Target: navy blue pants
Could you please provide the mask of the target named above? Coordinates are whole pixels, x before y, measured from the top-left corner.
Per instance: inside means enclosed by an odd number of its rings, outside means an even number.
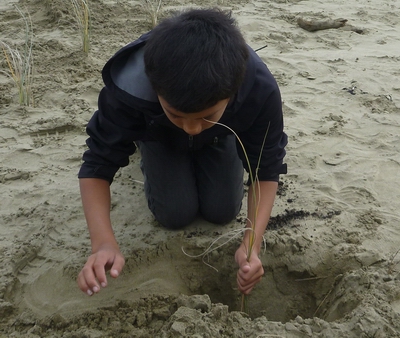
[[[198,215],[209,222],[219,224],[227,223],[236,217],[240,210],[244,192],[243,181],[243,165],[237,154],[235,136],[230,135],[220,139],[216,142],[205,146],[200,150],[184,152],[172,149],[159,142],[150,141],[146,142],[137,142],[142,157],[140,166],[144,176],[144,188],[149,208],[159,223],[168,228],[176,229],[181,228],[191,223]]]

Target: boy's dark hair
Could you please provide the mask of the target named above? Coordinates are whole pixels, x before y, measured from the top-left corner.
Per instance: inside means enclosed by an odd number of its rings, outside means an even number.
[[[247,45],[230,13],[216,8],[212,9],[193,9],[185,11],[164,20],[153,29],[145,46],[144,59],[146,73],[155,91],[161,96],[174,108],[181,112],[189,113],[201,111],[215,105],[218,101],[229,98],[237,92],[243,80],[246,68],[246,62],[249,54]]]

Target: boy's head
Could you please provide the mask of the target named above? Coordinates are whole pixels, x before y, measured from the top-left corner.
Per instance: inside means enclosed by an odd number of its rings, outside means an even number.
[[[192,9],[166,19],[153,29],[145,47],[144,59],[146,72],[154,89],[168,104],[179,112],[190,113],[197,113],[216,105],[219,101],[228,99],[236,93],[242,82],[245,74],[248,51],[245,41],[230,14],[218,9]]]

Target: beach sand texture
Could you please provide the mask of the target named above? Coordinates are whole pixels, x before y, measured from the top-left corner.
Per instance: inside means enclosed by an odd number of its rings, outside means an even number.
[[[385,0],[339,0],[330,2],[305,0],[163,1],[162,17],[181,7],[218,5],[232,10],[249,45],[255,49],[267,46],[257,52],[277,79],[282,93],[286,131],[289,137],[286,160],[289,170],[282,178],[269,229],[265,235],[264,278],[248,298],[248,314],[239,312],[240,294],[235,290],[236,268],[233,257],[239,237],[213,252],[204,260],[187,256],[200,254],[218,237],[243,226],[245,210],[228,226],[216,226],[200,220],[180,231],[166,231],[155,222],[145,202],[138,154],[133,155],[129,165],[119,171],[112,186],[112,217],[115,233],[126,259],[125,269],[117,280],[109,280],[109,286],[93,297],[86,296],[77,288],[76,277],[90,253],[90,243],[80,200],[77,175],[85,145],[85,126],[96,108],[98,94],[103,85],[100,72],[105,62],[120,48],[151,28],[149,17],[137,1],[89,0],[92,15],[91,48],[88,57],[82,51],[82,44],[68,0],[0,0],[0,40],[14,46],[22,47],[24,24],[14,5],[30,15],[34,34],[33,107],[19,106],[17,89],[10,78],[0,72],[0,337],[295,337],[400,337],[400,2]],[[298,25],[298,18],[315,21],[346,19],[344,27],[309,32]],[[7,64],[1,54],[0,69],[7,72]]]

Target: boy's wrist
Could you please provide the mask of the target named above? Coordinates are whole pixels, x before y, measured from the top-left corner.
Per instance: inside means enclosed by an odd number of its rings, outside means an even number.
[[[250,244],[250,240],[251,232],[253,230],[247,230],[245,235],[240,246],[246,253],[248,252],[248,248]],[[252,251],[254,251],[258,256],[261,250],[261,242],[255,237],[253,240]]]
[[[91,244],[92,250],[92,254],[98,252],[99,250],[106,249],[119,250],[119,246],[115,239],[116,238],[104,238],[106,239],[98,240],[92,240]]]

